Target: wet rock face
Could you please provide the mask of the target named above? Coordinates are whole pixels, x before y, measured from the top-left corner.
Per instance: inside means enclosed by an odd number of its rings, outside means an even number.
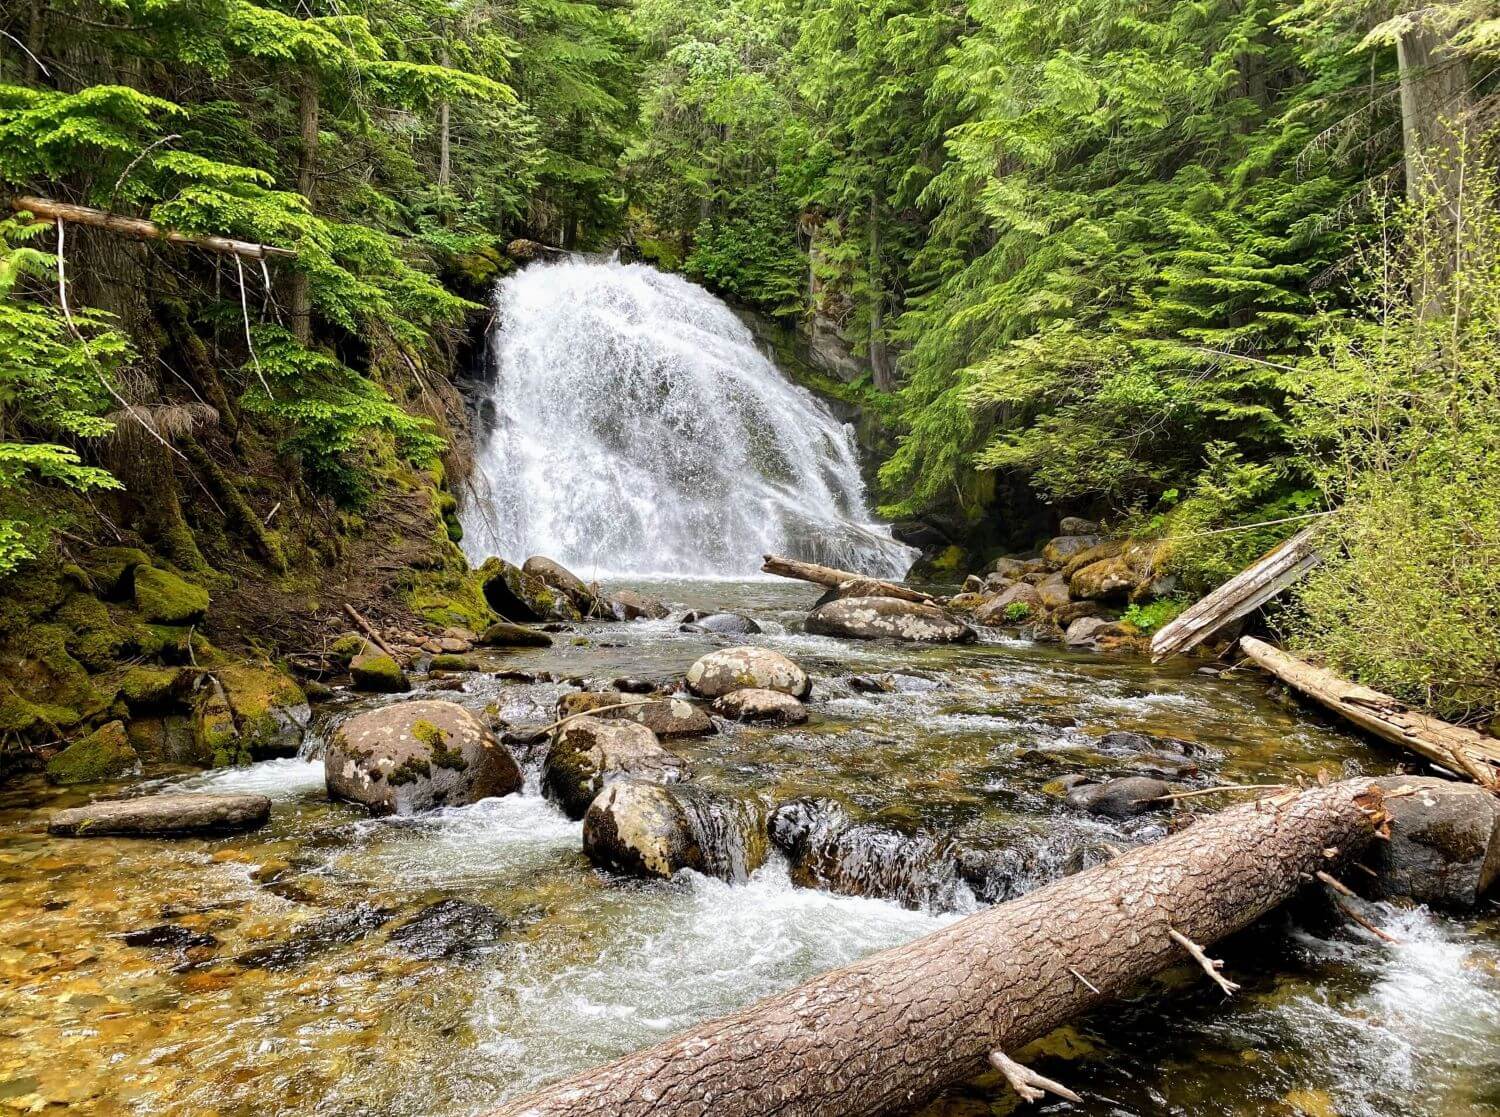
[[[705,698],[718,698],[735,690],[753,688],[776,690],[803,699],[811,692],[811,681],[806,672],[788,657],[769,649],[745,646],[712,652],[698,660],[689,670],[686,677],[687,686],[693,693]]]
[[[432,700],[400,703],[357,715],[340,725],[331,736],[323,757],[329,795],[363,804],[376,814],[410,814],[443,806],[457,806],[519,791],[523,779],[516,761],[473,713],[451,702]]]
[[[1411,793],[1386,797],[1383,807],[1391,817],[1391,840],[1372,844],[1365,863],[1377,874],[1368,887],[1377,898],[1404,897],[1435,906],[1464,909],[1474,907],[1500,877],[1500,799],[1476,785],[1429,777],[1395,776],[1372,781],[1388,793],[1411,788]]]
[[[813,609],[805,624],[806,631],[813,634],[864,639],[893,639],[912,642],[939,643],[961,643],[975,641],[976,635],[972,629],[935,606],[883,597],[855,597],[830,602]]]
[[[743,881],[764,862],[768,849],[763,808],[751,800],[721,794],[690,784],[668,786],[626,781],[607,786],[590,805],[584,820],[584,852],[597,866],[620,873],[664,879],[685,868],[730,881]]]
[[[131,836],[153,837],[237,832],[257,828],[268,821],[272,802],[267,796],[248,794],[220,795],[179,794],[142,796],[137,798],[99,802],[83,807],[58,812],[49,820],[48,832],[56,836],[80,837]]]
[[[1080,534],[1076,535],[1064,535],[1051,539],[1043,549],[1042,556],[1048,562],[1061,565],[1076,555],[1097,545],[1103,541],[1101,537],[1095,534]]]
[[[619,693],[586,691],[563,695],[557,702],[557,717],[566,717],[573,714],[597,711],[602,718],[630,721],[644,726],[663,740],[711,735],[718,731],[707,713],[694,703],[681,698],[635,699]]]
[[[762,630],[758,623],[745,615],[734,613],[722,613],[702,614],[691,612],[685,616],[681,631],[707,632],[725,635],[741,635],[760,634]]]
[[[492,610],[506,620],[514,622],[530,622],[556,620],[573,621],[580,620],[582,615],[567,594],[550,586],[539,577],[501,559],[491,557],[478,570],[486,600]]]
[[[542,772],[543,789],[570,818],[582,819],[594,798],[607,785],[625,779],[658,784],[678,783],[691,774],[690,764],[661,747],[655,734],[644,726],[632,722],[591,717],[579,717],[561,726],[554,736]]]
[[[350,672],[355,689],[376,693],[403,693],[410,690],[410,683],[401,667],[394,658],[375,649],[371,648],[354,657],[350,664]]]
[[[386,942],[410,957],[427,960],[466,955],[497,940],[507,928],[507,920],[492,908],[459,898],[446,898],[428,906],[390,932]]]
[[[610,595],[616,618],[623,620],[651,619],[652,620],[664,619],[671,613],[666,605],[658,600],[631,590],[619,590]]]
[[[1137,576],[1123,557],[1114,557],[1091,563],[1074,572],[1071,576],[1069,588],[1072,596],[1083,599],[1101,601],[1124,600],[1137,583]]]
[[[583,616],[614,620],[615,614],[609,603],[601,597],[587,584],[559,563],[543,556],[532,556],[523,562],[522,571],[539,579],[548,586],[566,596]]]
[[[1097,784],[1080,784],[1069,792],[1066,800],[1069,805],[1086,810],[1090,813],[1120,819],[1133,817],[1155,810],[1163,809],[1169,804],[1159,800],[1172,792],[1170,785],[1161,780],[1148,777],[1124,777]]]
[[[808,721],[808,713],[802,702],[788,694],[772,690],[756,688],[746,688],[728,693],[715,700],[713,707],[715,711],[725,717],[739,721],[768,723],[782,725],[799,724]]]

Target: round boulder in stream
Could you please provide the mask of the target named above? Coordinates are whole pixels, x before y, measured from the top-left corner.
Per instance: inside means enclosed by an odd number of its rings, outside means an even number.
[[[654,698],[633,698],[613,692],[582,691],[562,695],[555,707],[560,718],[582,713],[596,713],[602,718],[626,720],[640,724],[662,739],[713,735],[718,730],[706,712],[692,702],[685,699],[672,697]]]
[[[562,726],[553,739],[543,769],[542,786],[570,818],[582,819],[601,788],[622,779],[661,784],[678,783],[691,773],[687,762],[662,748],[651,730],[634,722],[580,716]]]
[[[742,646],[708,653],[691,666],[686,677],[687,686],[694,693],[705,698],[717,698],[736,690],[754,688],[774,690],[803,699],[811,692],[811,680],[804,670],[785,655],[766,648]]]
[[[805,623],[805,630],[811,634],[862,639],[892,639],[915,642],[938,643],[967,643],[977,639],[975,631],[936,606],[886,597],[852,597],[828,602],[813,609]]]
[[[799,724],[808,721],[808,713],[802,702],[789,694],[762,688],[746,688],[733,691],[717,699],[713,705],[714,711],[725,717],[742,722],[761,722],[782,725]]]
[[[327,786],[330,796],[363,804],[376,814],[409,814],[444,806],[458,806],[518,791],[523,781],[516,761],[474,714],[454,703],[435,699],[400,703],[359,714],[338,726],[328,742],[324,759]]]
[[[666,879],[684,868],[729,881],[743,881],[766,860],[768,845],[763,807],[752,800],[721,794],[690,784],[663,786],[644,782],[624,781],[609,785],[591,802],[584,820],[583,839],[585,854],[599,867],[626,874]]]

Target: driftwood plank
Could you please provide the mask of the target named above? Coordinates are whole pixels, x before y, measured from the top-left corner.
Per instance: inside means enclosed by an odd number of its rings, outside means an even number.
[[[1464,727],[1454,725],[1410,709],[1392,696],[1349,681],[1257,639],[1245,636],[1238,644],[1243,653],[1259,667],[1373,735],[1414,752],[1487,787],[1495,787],[1500,776],[1500,741]]]
[[[1153,663],[1190,649],[1233,621],[1249,613],[1274,597],[1318,565],[1320,560],[1314,548],[1315,527],[1309,527],[1285,541],[1255,563],[1194,604],[1154,636],[1151,646]]]

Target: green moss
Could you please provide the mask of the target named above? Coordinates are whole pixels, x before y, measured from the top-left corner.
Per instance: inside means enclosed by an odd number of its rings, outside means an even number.
[[[77,725],[82,718],[78,710],[67,706],[32,702],[16,694],[0,693],[0,732],[30,738],[54,735]]]
[[[116,665],[120,659],[134,652],[137,643],[131,630],[116,623],[105,604],[89,593],[80,591],[73,594],[58,608],[53,619],[69,630],[65,642],[70,653],[92,672],[105,671]]]
[[[150,567],[150,558],[142,549],[131,547],[120,546],[94,549],[86,559],[86,568],[100,594],[121,597],[128,596],[132,589],[134,572],[138,567]]]
[[[329,647],[329,653],[335,657],[346,667],[353,658],[358,655],[365,649],[366,641],[363,637],[353,633],[347,633],[337,638]]]
[[[388,773],[386,777],[388,782],[393,786],[400,786],[421,779],[431,778],[431,765],[427,762],[412,756]]]
[[[408,571],[403,596],[411,610],[430,624],[442,627],[464,627],[478,632],[492,621],[492,613],[481,588],[482,584],[476,574],[466,569],[452,570],[446,568],[436,571]]]
[[[479,670],[479,664],[473,657],[457,654],[444,653],[433,656],[430,666],[432,670],[465,672]]]
[[[218,667],[215,673],[224,688],[238,731],[241,749],[256,759],[290,753],[300,744],[301,730],[290,712],[306,705],[307,698],[295,681],[270,663],[239,662]]]
[[[439,767],[459,771],[465,770],[468,765],[462,754],[461,750],[449,748],[443,732],[438,726],[424,720],[419,720],[412,725],[412,734],[415,739],[427,746],[430,751],[432,763]]]
[[[140,666],[129,669],[121,681],[118,692],[132,710],[144,710],[159,709],[179,703],[185,694],[191,681],[191,673],[178,668],[158,668]]]
[[[400,693],[410,689],[410,685],[402,669],[392,657],[382,654],[367,653],[356,657],[349,666],[356,689],[385,693]]]
[[[86,783],[123,776],[139,770],[139,757],[129,740],[122,722],[112,721],[62,750],[48,762],[46,773],[47,779],[54,784],[67,785]]]
[[[169,625],[192,625],[201,621],[209,608],[210,600],[208,592],[167,571],[149,567],[141,567],[135,571],[134,598],[137,606],[148,622]]]

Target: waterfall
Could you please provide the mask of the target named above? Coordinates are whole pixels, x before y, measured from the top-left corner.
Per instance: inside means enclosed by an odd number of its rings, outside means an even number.
[[[554,558],[588,579],[604,575],[736,576],[757,573],[763,553],[776,552],[887,578],[902,576],[916,553],[893,538],[868,512],[853,435],[813,394],[790,383],[757,348],[751,334],[722,301],[687,280],[638,264],[573,260],[532,265],[502,281],[496,295],[498,375],[483,409],[489,421],[477,456],[474,497],[463,510],[465,549],[475,562],[493,553],[517,562],[535,553]]]

